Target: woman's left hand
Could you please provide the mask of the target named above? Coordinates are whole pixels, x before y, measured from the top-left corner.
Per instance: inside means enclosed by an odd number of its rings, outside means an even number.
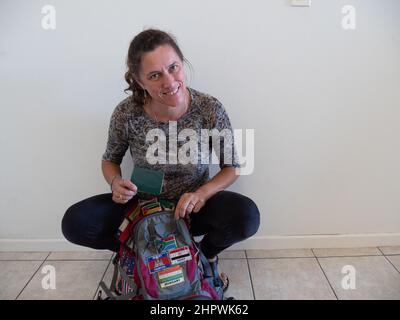
[[[206,201],[206,199],[205,194],[204,194],[200,191],[194,191],[196,192],[188,193],[184,193],[180,198],[176,206],[175,213],[175,219],[183,218],[187,215],[185,214],[189,214],[192,212],[197,213],[204,205]]]

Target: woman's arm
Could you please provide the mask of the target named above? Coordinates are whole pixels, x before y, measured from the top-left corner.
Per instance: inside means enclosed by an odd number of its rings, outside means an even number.
[[[231,185],[237,180],[239,176],[235,172],[235,167],[225,167],[219,171],[212,179],[199,188],[196,192],[202,193],[206,201],[215,194],[219,192],[224,190]]]
[[[204,205],[206,201],[216,193],[225,189],[235,182],[239,176],[237,175],[234,167],[224,167],[209,181],[203,185],[194,192],[190,193],[186,193],[182,195],[177,204],[175,211],[175,218],[183,217],[187,214],[193,212],[197,213]]]
[[[108,184],[112,187],[111,184],[113,178],[117,176],[121,177],[121,169],[119,165],[110,161],[102,160],[102,169],[103,175]]]
[[[102,160],[102,171],[105,178],[107,182],[110,186],[112,191],[112,198],[114,202],[123,204],[128,202],[137,192],[137,187],[130,180],[126,180],[122,178],[120,165],[106,160]]]

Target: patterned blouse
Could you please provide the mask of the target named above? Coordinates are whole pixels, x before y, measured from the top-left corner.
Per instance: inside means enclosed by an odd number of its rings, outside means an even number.
[[[183,193],[195,191],[209,180],[209,163],[216,163],[212,160],[217,158],[220,168],[231,166],[239,168],[231,124],[223,105],[216,98],[188,87],[191,99],[189,107],[186,113],[176,121],[164,122],[157,122],[146,114],[142,106],[134,103],[131,95],[118,104],[111,116],[107,146],[102,158],[103,159],[120,165],[129,146],[135,166],[164,172],[164,179],[162,191],[158,197],[177,201]],[[212,157],[212,148],[217,157]],[[217,140],[218,134],[224,138]],[[227,133],[222,136],[221,131]]]

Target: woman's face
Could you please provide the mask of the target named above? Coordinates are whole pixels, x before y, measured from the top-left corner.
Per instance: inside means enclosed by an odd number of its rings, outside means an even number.
[[[155,102],[174,107],[181,105],[185,103],[186,91],[186,87],[184,83],[184,76],[183,63],[173,48],[169,45],[163,45],[158,47],[154,50],[143,55],[141,61],[141,67],[139,75],[139,81],[142,87],[147,90],[151,97]]]

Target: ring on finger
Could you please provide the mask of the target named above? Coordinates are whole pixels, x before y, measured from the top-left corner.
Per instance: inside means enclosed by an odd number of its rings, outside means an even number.
[[[122,200],[123,199],[121,193],[118,198],[120,200]]]

